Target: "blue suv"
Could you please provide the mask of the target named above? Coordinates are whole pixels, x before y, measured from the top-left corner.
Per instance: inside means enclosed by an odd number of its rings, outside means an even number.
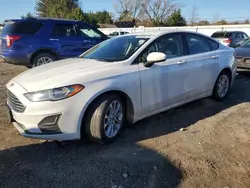
[[[95,45],[109,38],[98,30],[90,25],[80,21],[55,19],[29,18],[25,19],[6,20],[4,23],[5,25],[0,35],[0,58],[4,60],[4,62],[12,64],[24,65],[28,67],[33,67],[48,63],[56,60],[78,56]]]

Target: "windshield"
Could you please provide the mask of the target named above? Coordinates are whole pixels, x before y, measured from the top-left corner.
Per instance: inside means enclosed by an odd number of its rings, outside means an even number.
[[[114,38],[104,41],[104,42],[97,45],[91,49],[80,56],[82,58],[91,59],[95,59],[110,62],[120,61],[125,60],[131,57],[148,39],[149,41],[149,37],[139,36],[135,35],[131,35],[129,36],[125,36]]]

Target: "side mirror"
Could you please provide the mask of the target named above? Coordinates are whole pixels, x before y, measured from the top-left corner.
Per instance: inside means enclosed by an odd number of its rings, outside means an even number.
[[[154,52],[150,53],[147,57],[147,62],[144,63],[145,68],[146,67],[150,67],[155,63],[162,62],[166,60],[167,58],[167,57],[164,53],[158,52]]]

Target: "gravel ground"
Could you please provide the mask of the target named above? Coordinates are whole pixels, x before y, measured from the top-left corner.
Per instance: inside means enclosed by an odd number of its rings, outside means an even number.
[[[85,142],[64,142],[60,144],[53,142],[47,142],[25,138],[19,135],[17,131],[7,120],[7,112],[5,106],[5,85],[12,77],[25,70],[25,68],[11,65],[0,64],[0,187],[33,187],[51,187],[112,188],[148,188],[181,187],[190,188],[194,187],[225,188],[244,188],[250,187],[250,97],[250,73],[242,71],[237,78],[234,86],[228,98],[223,102],[216,102],[209,98],[197,101],[143,120],[128,128],[123,134],[121,138],[111,145],[103,146]],[[184,127],[184,131],[179,130]]]

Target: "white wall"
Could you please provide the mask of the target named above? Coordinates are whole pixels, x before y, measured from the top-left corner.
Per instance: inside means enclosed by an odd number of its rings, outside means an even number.
[[[100,29],[104,34],[108,35],[113,32],[116,31],[126,31],[132,33],[137,32],[152,31],[156,31],[160,30],[162,31],[167,30],[165,31],[172,30],[185,30],[199,32],[207,35],[210,36],[215,32],[218,31],[243,31],[247,33],[250,37],[250,24],[246,25],[222,25],[210,26],[206,26],[182,27],[151,27],[133,28],[100,28]]]

